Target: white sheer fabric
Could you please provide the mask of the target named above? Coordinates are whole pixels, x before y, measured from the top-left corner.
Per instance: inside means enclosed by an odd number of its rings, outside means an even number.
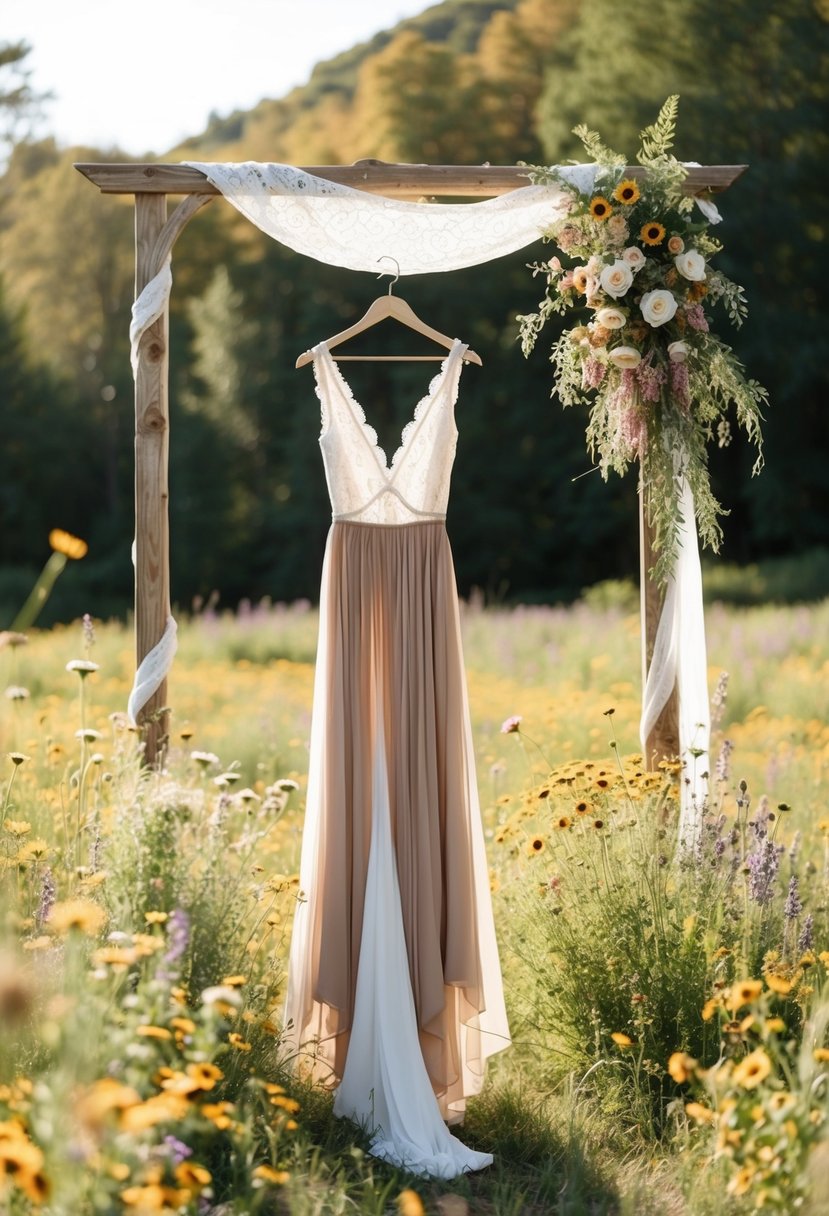
[[[227,199],[258,227],[289,248],[326,263],[360,271],[376,272],[378,259],[389,255],[398,262],[401,275],[444,272],[483,263],[516,251],[537,240],[567,205],[570,197],[560,186],[526,186],[499,197],[471,204],[437,204],[412,202],[382,197],[316,177],[292,166],[251,162],[221,164],[189,161],[183,163],[202,171]],[[590,190],[595,176],[595,165],[576,165],[560,169],[581,189]]]
[[[383,746],[383,724],[378,720],[376,733],[379,745],[374,768],[371,841],[354,1018],[346,1065],[334,1102],[334,1115],[350,1118],[363,1125],[371,1137],[371,1154],[416,1174],[447,1179],[492,1165],[493,1155],[471,1150],[450,1132],[441,1115],[422,1056],[408,964],[397,871],[390,828],[389,785]]]
[[[667,589],[657,631],[652,659],[644,690],[640,734],[643,750],[654,724],[676,685],[679,704],[679,751],[684,767],[681,777],[681,803],[679,838],[682,848],[692,847],[699,837],[703,805],[708,790],[710,722],[702,584],[693,495],[687,480],[683,476],[681,490],[682,525],[679,532],[677,565]]]

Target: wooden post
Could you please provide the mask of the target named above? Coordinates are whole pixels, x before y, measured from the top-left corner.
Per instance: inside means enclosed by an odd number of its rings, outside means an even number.
[[[664,591],[650,576],[649,571],[655,561],[653,542],[653,531],[647,516],[643,491],[640,485],[638,494],[640,531],[640,592],[642,683],[643,694],[653,654],[655,641],[664,599]],[[647,769],[656,769],[661,759],[675,759],[679,753],[679,712],[677,687],[675,686],[646,740],[643,760]]]
[[[169,411],[168,398],[168,338],[169,316],[168,307],[141,338],[135,385],[135,607],[136,657],[138,665],[161,639],[170,613],[168,484]],[[135,195],[136,297],[157,272],[155,248],[167,216],[167,199],[165,194],[139,193]],[[154,763],[166,744],[168,734],[167,689],[165,680],[138,715],[146,747],[145,760]]]

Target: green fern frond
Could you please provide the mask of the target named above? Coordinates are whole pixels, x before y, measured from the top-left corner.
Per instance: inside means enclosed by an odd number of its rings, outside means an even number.
[[[592,131],[583,123],[572,129],[573,133],[580,139],[591,159],[598,164],[610,166],[625,166],[626,158],[620,154],[615,152],[607,147],[596,132]]]
[[[665,101],[654,123],[644,129],[640,134],[642,143],[637,156],[639,163],[646,164],[666,155],[673,144],[678,113],[679,95],[671,95]]]

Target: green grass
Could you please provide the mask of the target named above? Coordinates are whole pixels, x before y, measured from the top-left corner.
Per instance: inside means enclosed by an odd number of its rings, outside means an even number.
[[[463,624],[479,779],[514,1046],[493,1062],[483,1095],[470,1103],[463,1138],[496,1156],[492,1169],[448,1183],[417,1181],[370,1159],[360,1130],[333,1119],[330,1094],[301,1087],[287,1075],[273,1030],[283,993],[306,772],[317,614],[304,606],[185,621],[170,689],[171,745],[164,773],[141,772],[135,735],[122,720],[132,665],[132,639],[120,625],[98,623],[90,655],[100,668],[83,683],[65,665],[85,654],[80,625],[33,633],[27,646],[0,650],[0,685],[25,687],[28,697],[0,702],[0,753],[21,752],[27,760],[5,764],[0,792],[6,825],[0,832],[0,1120],[20,1120],[51,1186],[50,1216],[128,1212],[120,1192],[151,1184],[153,1155],[167,1133],[187,1142],[213,1178],[213,1201],[223,1213],[392,1213],[404,1189],[414,1189],[430,1214],[715,1214],[748,1211],[765,1186],[767,1210],[790,1211],[821,1151],[826,1083],[809,1096],[792,1060],[823,1017],[825,965],[798,964],[783,909],[789,876],[797,873],[819,952],[829,947],[826,903],[829,739],[829,601],[806,606],[708,609],[709,682],[728,670],[728,694],[711,759],[727,736],[734,744],[729,775],[715,786],[711,807],[740,838],[717,869],[712,831],[702,869],[674,867],[671,781],[636,779],[634,762],[616,763],[638,751],[638,619],[622,598],[609,596],[563,609],[463,610]],[[712,1167],[713,1133],[683,1113],[686,1099],[716,1105],[715,1082],[700,1072],[681,1085],[666,1072],[673,1050],[715,1065],[723,1042],[734,1061],[760,1046],[771,1059],[771,1075],[756,1092],[735,1090],[743,1143]],[[201,1059],[222,1071],[215,1093],[198,1092],[175,1119],[129,1135],[114,1114],[74,1117],[113,1074],[145,1102],[159,1092],[159,1066],[181,1072]],[[797,1095],[797,1135],[789,1136],[770,1184],[755,1174],[744,1196],[725,1191],[764,1134],[750,1112],[784,1087]],[[768,968],[792,976],[792,995],[764,994],[753,1029],[727,1032],[724,1004],[703,1021],[702,1005],[743,976],[759,976],[769,947],[784,951]],[[776,816],[766,825],[787,848],[774,899],[764,908],[750,901],[743,859],[758,807]],[[106,928],[52,933],[41,908],[50,882],[58,899],[103,909]],[[231,974],[245,975],[240,1008],[230,1016],[200,1003],[198,994]],[[188,909],[187,948],[174,967],[160,964],[173,938],[170,923],[146,921],[177,907]],[[283,1084],[301,1105],[292,1131],[288,1112],[272,1105],[265,1083]],[[219,1127],[202,1113],[215,1097],[233,1104],[231,1127]],[[95,954],[111,931],[130,961]],[[264,1185],[253,1172],[262,1163],[285,1172],[284,1182]],[[30,1210],[19,1184],[2,1199],[14,1213]],[[74,737],[82,715],[101,737],[85,744]],[[779,1043],[765,1025],[779,1015],[790,1037]],[[500,724],[513,713],[522,716],[520,733],[503,735]],[[143,1038],[142,1025],[170,1027],[170,1038]],[[190,1043],[176,1033],[175,1017],[193,1020]],[[201,767],[192,751],[216,753],[220,762]],[[750,805],[737,805],[741,777],[749,785]],[[297,781],[293,794],[273,789],[280,777]],[[163,1185],[178,1185],[165,1157]],[[180,1210],[197,1211],[195,1192]],[[217,786],[222,771],[239,780]]]

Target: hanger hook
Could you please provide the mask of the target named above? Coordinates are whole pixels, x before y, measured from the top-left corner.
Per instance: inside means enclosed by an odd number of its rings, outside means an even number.
[[[383,260],[388,260],[393,261],[396,267],[396,271],[389,285],[388,294],[391,295],[393,286],[398,280],[400,276],[400,268],[398,260],[390,255],[382,255],[376,260],[379,262]],[[391,275],[392,271],[381,271],[377,277],[381,278],[385,275]]]

